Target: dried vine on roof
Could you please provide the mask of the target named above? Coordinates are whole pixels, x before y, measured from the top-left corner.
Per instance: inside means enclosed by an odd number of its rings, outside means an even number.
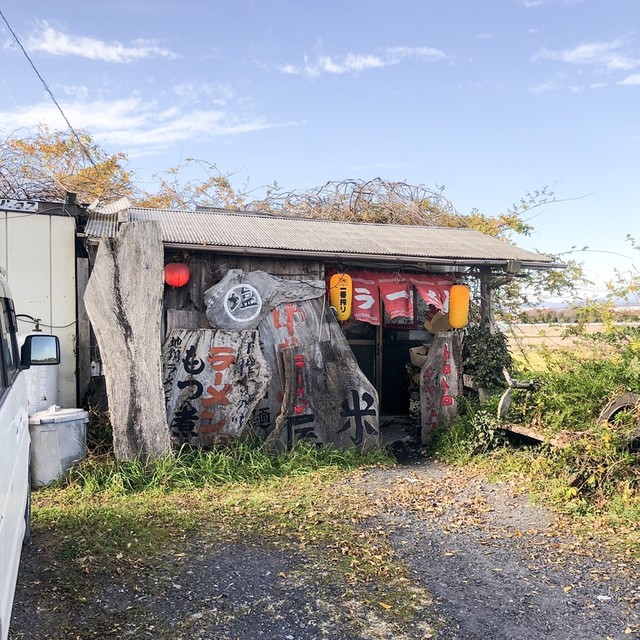
[[[413,224],[430,226],[463,227],[469,226],[466,220],[443,194],[441,189],[436,190],[420,185],[411,185],[404,182],[395,182],[377,178],[369,181],[353,179],[338,181],[330,181],[321,186],[309,190],[284,192],[271,190],[264,199],[252,202],[249,206],[251,210],[291,216],[377,223]]]

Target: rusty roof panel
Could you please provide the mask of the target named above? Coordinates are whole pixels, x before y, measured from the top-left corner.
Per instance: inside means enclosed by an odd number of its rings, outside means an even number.
[[[315,219],[289,218],[245,212],[233,212],[217,209],[192,211],[156,209],[128,208],[128,221],[156,220],[160,222],[165,243],[179,245],[196,245],[235,249],[262,250],[332,255],[346,254],[367,257],[407,257],[427,260],[431,258],[459,260],[516,261],[552,266],[553,258],[526,250],[471,229],[356,223]],[[92,214],[85,229],[88,237],[113,237],[117,229],[116,216]]]

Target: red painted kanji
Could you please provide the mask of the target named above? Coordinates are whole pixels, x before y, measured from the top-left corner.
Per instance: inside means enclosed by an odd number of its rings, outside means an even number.
[[[214,433],[218,431],[227,424],[227,417],[223,417],[214,422],[219,414],[213,410],[216,407],[228,406],[230,403],[228,396],[233,387],[230,383],[222,386],[223,378],[223,372],[236,361],[236,352],[232,347],[226,346],[214,346],[210,348],[207,360],[210,365],[211,369],[215,372],[213,385],[208,386],[206,390],[209,396],[201,398],[200,402],[204,410],[199,414],[202,421],[213,422],[210,424],[202,424],[200,430],[202,434]]]
[[[288,303],[284,305],[284,313],[285,317],[283,321],[281,310],[277,308],[272,310],[272,317],[275,329],[281,329],[286,328],[288,336],[278,345],[279,349],[296,345],[300,342],[295,336],[295,328],[296,320],[301,323],[305,323],[305,312],[303,308],[292,303]]]
[[[214,423],[209,425],[205,425],[201,426],[200,430],[202,434],[206,434],[215,433],[222,429],[227,423],[227,418],[223,416],[223,418]],[[215,416],[211,413],[207,412],[203,412],[200,416],[204,419],[209,419],[213,420]],[[204,418],[205,414],[207,416],[212,416],[209,418]]]
[[[209,386],[206,391],[211,395],[201,399],[201,404],[205,407],[211,407],[217,405],[225,406],[229,404],[228,394],[233,388],[231,384],[226,384],[221,389],[217,389],[213,386]]]
[[[305,398],[305,384],[304,373],[305,361],[303,355],[299,354],[294,356],[294,362],[296,369],[296,388],[293,407],[295,415],[300,415],[307,409],[308,405]]]

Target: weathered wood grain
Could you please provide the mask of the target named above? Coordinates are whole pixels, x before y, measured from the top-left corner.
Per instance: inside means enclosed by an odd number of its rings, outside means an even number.
[[[118,460],[131,460],[138,457],[159,457],[170,452],[171,446],[165,411],[162,381],[160,331],[163,288],[163,251],[160,228],[157,222],[123,223],[115,240],[101,239],[93,270],[83,298],[98,344],[104,366],[110,418],[113,429],[114,451]]]

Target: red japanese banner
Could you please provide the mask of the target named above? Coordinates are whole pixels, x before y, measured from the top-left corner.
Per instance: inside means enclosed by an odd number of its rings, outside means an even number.
[[[413,302],[413,298],[409,282],[395,274],[384,275],[380,274],[378,277],[378,285],[383,303],[387,314],[393,319],[400,317],[413,318],[414,314]]]
[[[453,283],[453,279],[437,277],[428,275],[408,274],[402,274],[416,289],[424,301],[429,304],[446,313],[449,308],[449,292]]]
[[[380,325],[380,310],[378,286],[378,274],[371,272],[350,272],[352,279],[353,293],[352,314],[355,319],[364,322],[374,325]]]

